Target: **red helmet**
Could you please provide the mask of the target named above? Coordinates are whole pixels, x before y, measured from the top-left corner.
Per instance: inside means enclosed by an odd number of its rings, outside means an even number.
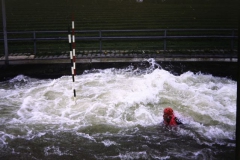
[[[173,115],[173,109],[169,107],[164,109],[164,114],[169,115]]]

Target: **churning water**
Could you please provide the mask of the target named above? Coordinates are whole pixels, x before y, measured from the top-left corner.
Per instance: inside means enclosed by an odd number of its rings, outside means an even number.
[[[176,76],[163,69],[153,61],[149,59],[150,67],[143,69],[129,67],[125,69],[110,69],[86,71],[81,75],[75,77],[76,81],[73,85],[71,76],[66,76],[56,79],[36,79],[20,75],[8,81],[0,82],[0,159],[85,159],[205,159],[233,159],[235,152],[236,96],[236,81],[225,78],[215,77],[211,75],[196,74],[189,72]],[[162,124],[162,114],[164,107],[172,107],[184,124],[173,128],[167,127]],[[73,96],[73,87],[77,92],[77,97],[75,102]]]

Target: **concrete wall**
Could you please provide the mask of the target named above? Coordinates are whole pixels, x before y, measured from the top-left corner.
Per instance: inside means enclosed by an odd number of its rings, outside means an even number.
[[[178,75],[188,71],[191,71],[195,73],[200,72],[204,74],[211,74],[215,76],[226,77],[230,78],[237,81],[237,62],[169,62],[163,61],[161,62],[156,62],[164,69],[176,75]],[[4,66],[6,65],[0,65],[0,81],[8,80],[20,74],[32,77],[39,78],[56,78],[60,77],[64,75],[71,75],[71,63],[63,63],[59,64],[53,63],[55,64],[19,64]],[[149,62],[98,62],[94,63],[77,63],[76,70],[78,74],[82,74],[84,70],[96,69],[115,68],[125,68],[131,65],[137,68],[144,68],[149,66]]]

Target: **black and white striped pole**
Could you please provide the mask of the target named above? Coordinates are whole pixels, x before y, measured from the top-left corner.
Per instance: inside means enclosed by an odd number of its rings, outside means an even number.
[[[76,75],[76,61],[75,46],[75,34],[74,23],[74,19],[72,19],[72,54],[73,66],[73,70],[72,68],[73,72],[73,75]]]
[[[76,92],[74,82],[75,82],[76,68],[76,61],[75,46],[75,37],[74,24],[74,20],[72,17],[72,34],[70,31],[70,27],[68,27],[68,35],[70,50],[70,58],[72,67],[71,68],[72,75],[73,85],[74,100],[76,100]]]

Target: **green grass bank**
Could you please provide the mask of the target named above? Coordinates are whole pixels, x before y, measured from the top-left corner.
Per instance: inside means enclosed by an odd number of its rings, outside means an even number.
[[[7,28],[7,32],[20,31],[66,31],[71,23],[72,15],[74,15],[76,30],[115,30],[138,29],[226,29],[238,28],[238,0],[145,0],[141,3],[136,2],[136,0],[47,0],[5,0],[6,6]],[[156,41],[142,40],[140,41],[109,41],[103,43],[103,50],[121,50],[121,49],[134,51],[147,49],[162,50],[163,41]],[[167,41],[168,49],[178,50],[195,49],[201,49],[203,46],[205,50],[218,49],[223,49],[231,44],[229,41],[224,41],[206,40],[203,42],[188,40],[186,41]],[[38,54],[61,54],[69,49],[67,42],[40,42],[37,44],[38,50]],[[33,53],[33,42],[23,41],[25,42],[9,42],[9,53]],[[77,41],[77,51],[84,50],[98,50],[99,46],[99,42],[93,41]],[[4,54],[3,41],[0,41],[0,54]],[[23,36],[16,34],[14,35],[9,35],[9,38],[14,37]],[[84,36],[77,32],[76,36]],[[216,35],[226,34],[217,32]],[[3,34],[1,34],[0,39],[3,39]],[[39,35],[44,37],[49,35]],[[1,22],[3,17],[0,16]],[[2,32],[2,24],[0,28]],[[26,36],[33,36],[31,34]],[[237,42],[234,43],[236,47]],[[1,12],[2,6],[0,8]]]
[[[57,0],[5,0],[6,5],[7,25],[7,30],[10,31],[57,30],[67,30],[68,23],[71,21],[72,13],[74,14],[77,30],[92,30],[115,29],[149,29],[182,28],[237,28],[238,24],[238,0],[145,0],[141,3],[137,3],[136,0]]]

